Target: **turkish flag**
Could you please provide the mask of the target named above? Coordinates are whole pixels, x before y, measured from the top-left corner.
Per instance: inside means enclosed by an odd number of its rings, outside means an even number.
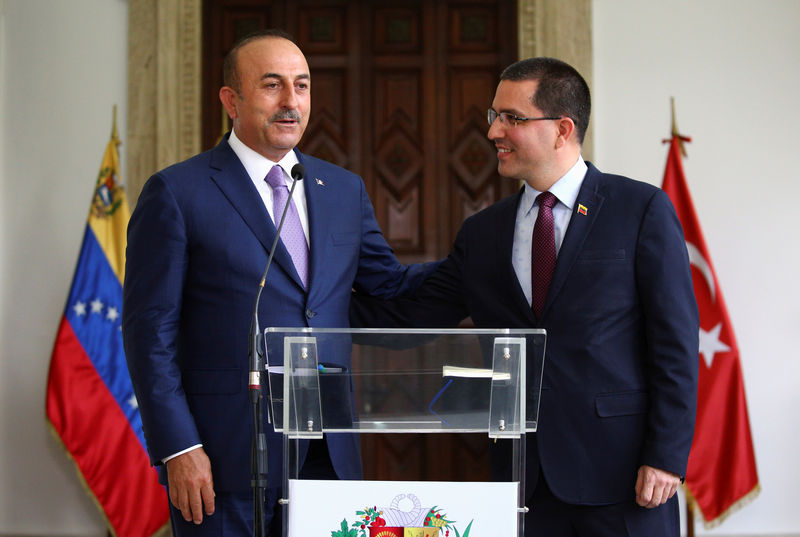
[[[662,188],[670,197],[683,227],[691,265],[694,290],[700,314],[700,350],[698,400],[695,430],[685,482],[688,492],[687,496],[701,511],[706,527],[717,526],[732,512],[757,495],[760,490],[748,416],[739,351],[723,297],[688,189],[681,158],[681,142],[691,140],[673,133],[673,138],[664,142],[670,144]]]

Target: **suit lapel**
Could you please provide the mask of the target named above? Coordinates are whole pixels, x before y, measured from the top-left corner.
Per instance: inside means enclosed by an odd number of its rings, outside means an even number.
[[[583,247],[585,240],[601,210],[604,198],[599,192],[599,181],[601,174],[591,163],[587,163],[588,169],[578,195],[570,222],[559,252],[556,265],[542,313],[542,319],[546,317],[549,309],[567,279],[570,270]],[[578,213],[578,209],[581,205],[586,208],[585,214]]]
[[[498,274],[508,282],[513,301],[531,325],[535,325],[536,321],[531,307],[526,298],[513,265],[512,254],[518,208],[522,197],[523,188],[515,198],[511,198],[513,205],[500,211],[501,217],[496,235]]]
[[[212,169],[211,178],[229,201],[264,247],[265,251],[269,254],[276,235],[276,228],[265,207],[261,197],[249,177],[245,169],[228,143],[227,136],[215,147],[209,164]],[[273,260],[296,281],[301,288],[302,283],[292,261],[291,257],[282,242],[278,241]]]
[[[305,190],[307,207],[310,243],[309,248],[309,293],[313,288],[315,280],[325,273],[324,263],[328,260],[325,251],[329,243],[327,239],[330,230],[334,224],[333,204],[329,201],[335,193],[330,190],[333,186],[329,185],[330,181],[324,176],[316,163],[298,151],[296,151],[299,161],[305,167],[306,173],[302,186]]]

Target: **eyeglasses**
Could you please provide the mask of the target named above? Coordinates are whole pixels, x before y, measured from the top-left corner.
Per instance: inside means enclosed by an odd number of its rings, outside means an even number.
[[[517,116],[511,113],[503,112],[498,113],[493,109],[489,108],[487,112],[487,116],[488,124],[491,126],[498,117],[502,124],[509,125],[516,127],[521,122],[547,120],[558,120],[563,118],[563,116],[551,117],[538,117],[534,118]]]

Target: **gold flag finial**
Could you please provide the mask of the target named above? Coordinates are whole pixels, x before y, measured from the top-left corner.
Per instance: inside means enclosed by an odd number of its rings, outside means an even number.
[[[672,137],[677,138],[681,152],[682,156],[685,158],[687,158],[686,150],[684,145],[684,141],[689,141],[680,134],[677,127],[675,107],[675,97],[670,97],[671,105],[671,131]]]
[[[121,145],[121,140],[119,139],[117,125],[117,106],[115,103],[113,107],[112,134],[111,135],[112,140],[115,144],[117,146]]]
[[[220,134],[216,141],[215,145],[219,143],[227,132],[230,130],[229,121],[229,117],[226,110],[223,105],[221,108],[222,113],[221,122],[221,129]]]

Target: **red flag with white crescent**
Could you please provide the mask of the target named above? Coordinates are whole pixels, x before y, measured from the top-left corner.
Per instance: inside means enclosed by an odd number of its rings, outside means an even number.
[[[670,145],[662,187],[671,199],[683,227],[692,270],[693,285],[700,315],[700,349],[697,415],[693,442],[689,458],[685,483],[689,501],[693,501],[702,513],[707,528],[718,525],[732,512],[754,498],[760,491],[748,415],[739,350],[724,300],[690,195],[682,165],[681,143],[691,140],[673,133],[673,138],[667,141]]]

